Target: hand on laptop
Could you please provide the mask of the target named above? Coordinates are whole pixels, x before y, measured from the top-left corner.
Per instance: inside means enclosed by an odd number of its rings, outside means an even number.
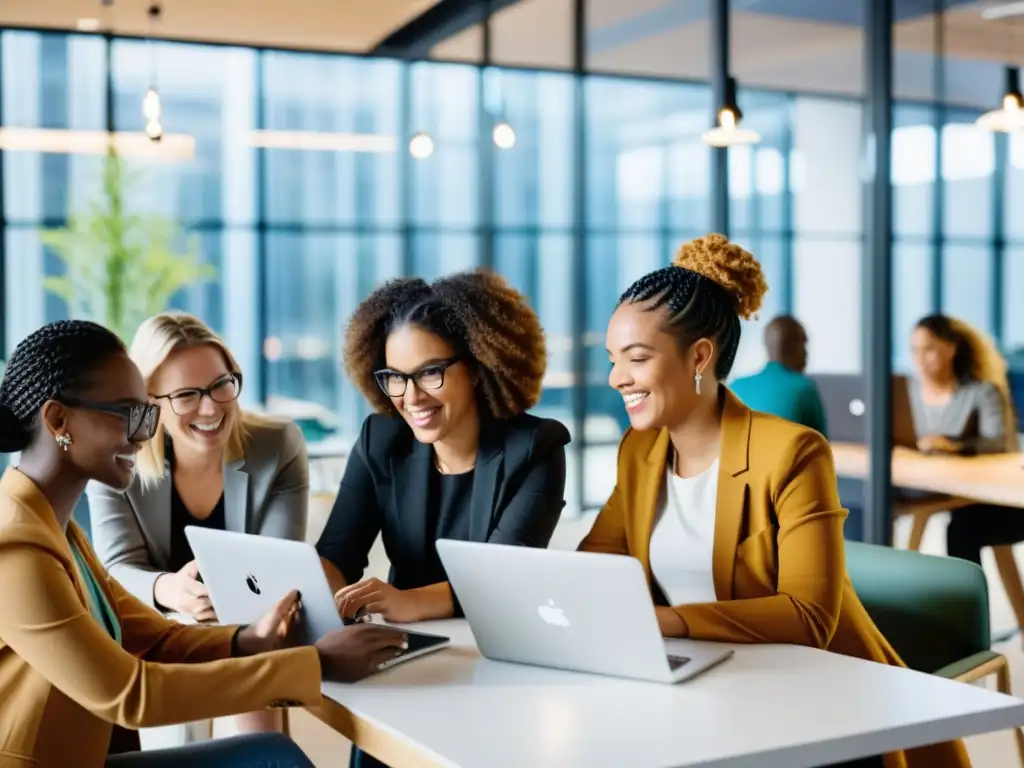
[[[688,629],[686,624],[676,611],[671,608],[662,606],[655,606],[657,618],[660,630],[663,637],[685,637],[688,633]]]
[[[338,682],[355,682],[375,672],[384,663],[400,655],[408,646],[408,639],[404,632],[372,624],[358,624],[328,633],[315,643],[315,647],[319,654],[323,679]]]
[[[412,623],[420,620],[420,613],[415,594],[401,590],[376,578],[370,578],[342,588],[335,594],[334,599],[340,615],[344,619],[353,619],[362,614],[381,614],[386,621],[398,623]]]
[[[278,650],[287,647],[291,644],[291,632],[301,609],[300,597],[298,590],[293,590],[287,594],[266,614],[257,622],[242,629],[237,635],[237,645],[242,654],[246,656]]]
[[[157,604],[168,610],[193,616],[197,621],[214,621],[216,617],[206,586],[199,581],[198,566],[194,559],[176,573],[165,573],[158,577],[154,585],[154,597]]]

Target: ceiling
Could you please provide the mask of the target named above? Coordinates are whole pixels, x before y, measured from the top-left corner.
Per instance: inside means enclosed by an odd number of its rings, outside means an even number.
[[[108,8],[101,0],[0,0],[0,25],[67,30],[77,29],[80,19],[95,19],[102,30],[130,36],[151,34],[163,38],[212,41],[260,46],[336,50],[362,53],[372,49],[393,31],[430,9],[439,0],[161,0],[162,12],[159,22],[152,27],[147,14],[152,0],[114,0]]]

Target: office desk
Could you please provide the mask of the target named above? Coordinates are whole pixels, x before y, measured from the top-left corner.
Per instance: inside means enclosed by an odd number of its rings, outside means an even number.
[[[1024,508],[1024,454],[1018,453],[968,457],[924,455],[908,449],[895,448],[892,459],[892,484],[899,487],[944,494],[969,500]],[[837,475],[864,480],[868,473],[868,451],[864,445],[845,443],[832,443]]]
[[[807,768],[985,732],[1009,729],[1024,724],[1024,701],[963,683],[798,646],[736,646],[736,656],[693,681],[672,686],[497,663],[480,658],[467,623],[455,620],[422,624],[419,628],[452,636],[452,647],[399,666],[354,685],[324,684],[325,707],[312,711],[355,743],[396,768],[459,766],[466,768],[522,768],[713,766],[720,768]],[[668,648],[684,646],[686,641],[667,641]]]

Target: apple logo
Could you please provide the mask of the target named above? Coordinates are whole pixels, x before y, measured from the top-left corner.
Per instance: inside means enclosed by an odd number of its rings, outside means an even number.
[[[553,626],[564,627],[569,627],[570,623],[565,614],[563,609],[556,607],[553,600],[549,599],[546,605],[537,606],[537,611],[542,620],[548,624]]]
[[[250,591],[259,596],[261,593],[256,577],[249,573],[246,577],[246,583]]]

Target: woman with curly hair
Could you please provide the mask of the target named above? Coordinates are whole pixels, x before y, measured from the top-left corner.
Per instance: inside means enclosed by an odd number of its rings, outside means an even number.
[[[334,506],[317,547],[343,619],[378,613],[393,622],[415,622],[461,614],[433,544],[439,537],[545,548],[564,507],[566,429],[561,423],[525,414],[539,400],[546,363],[546,344],[538,318],[523,297],[498,276],[484,272],[454,274],[429,284],[418,278],[397,279],[379,287],[356,310],[347,329],[344,357],[347,373],[378,412],[366,419],[347,465]],[[369,551],[380,533],[392,568],[388,582],[363,578]]]
[[[607,328],[606,343],[612,367],[608,383],[622,394],[631,424],[620,444],[616,487],[580,546],[581,550],[635,556],[647,571],[660,628],[665,636],[742,643],[798,643],[892,665],[903,665],[857,597],[845,569],[843,527],[846,511],[841,507],[830,446],[818,432],[774,416],[752,411],[722,385],[734,362],[740,338],[740,320],[757,312],[768,287],[755,257],[720,235],[712,234],[683,245],[672,265],[643,276],[623,294]],[[962,743],[951,742],[867,760],[855,764],[939,768],[970,765]]]

